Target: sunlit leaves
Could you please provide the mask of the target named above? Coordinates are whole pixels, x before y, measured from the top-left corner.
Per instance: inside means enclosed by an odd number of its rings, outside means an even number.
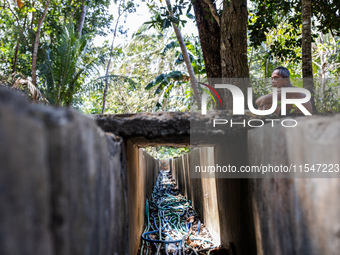
[[[171,10],[174,15],[173,17],[170,17],[169,7],[167,6],[159,6],[152,1],[151,0],[152,3],[148,5],[150,9],[154,14],[150,21],[146,22],[146,24],[149,24],[151,28],[152,27],[157,28],[161,30],[164,30],[172,26],[172,22],[173,23],[178,26],[180,25],[184,26],[187,21],[181,17],[184,13],[185,11],[186,16],[190,18],[193,18],[193,16],[190,12],[191,8],[191,3],[188,1],[180,0],[176,0],[173,4],[171,8]]]
[[[186,81],[189,79],[188,75],[180,71],[170,71],[172,72],[163,73],[158,76],[148,84],[146,84],[148,85],[144,88],[148,90],[152,88],[153,87],[158,85],[157,90],[156,88],[155,94],[159,94],[165,87],[172,85],[171,80],[178,81]]]
[[[171,147],[160,146],[158,147],[148,147],[144,149],[147,152],[155,158],[158,159],[165,159],[178,157],[189,152],[190,152],[191,149],[188,147],[179,148]]]

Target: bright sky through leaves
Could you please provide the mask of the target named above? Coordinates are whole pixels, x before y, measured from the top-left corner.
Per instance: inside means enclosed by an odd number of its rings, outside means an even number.
[[[151,20],[151,15],[147,6],[145,2],[141,2],[140,0],[136,0],[134,4],[139,5],[136,9],[135,13],[128,14],[126,21],[126,23],[123,23],[123,18],[119,25],[124,25],[124,29],[128,29],[127,37],[122,36],[118,36],[115,40],[115,45],[118,45],[124,43],[124,41],[129,40],[134,32],[145,22]],[[197,36],[198,32],[197,28],[192,20],[188,20],[187,18],[183,16],[184,19],[188,21],[185,26],[182,30],[183,35],[193,35]],[[94,43],[96,46],[100,46],[106,40],[108,40],[110,44],[112,40],[112,33],[108,37],[104,37],[98,36],[95,38]],[[117,12],[115,5],[110,5],[110,14],[111,12],[115,17]]]

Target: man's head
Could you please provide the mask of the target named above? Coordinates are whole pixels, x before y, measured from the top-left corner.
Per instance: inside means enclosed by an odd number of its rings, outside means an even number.
[[[271,76],[273,87],[277,87],[278,88],[291,86],[290,83],[290,74],[288,69],[284,67],[280,66],[273,69],[272,76]]]

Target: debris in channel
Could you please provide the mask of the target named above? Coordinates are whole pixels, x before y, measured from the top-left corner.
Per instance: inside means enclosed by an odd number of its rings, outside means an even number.
[[[197,214],[191,206],[191,202],[179,193],[177,186],[169,171],[161,171],[158,176],[156,184],[154,187],[151,199],[146,201],[145,210],[145,228],[142,235],[142,244],[139,253],[141,255],[154,255],[163,254],[167,255],[198,254],[214,254],[211,252],[218,249],[214,243],[208,231],[199,219]]]

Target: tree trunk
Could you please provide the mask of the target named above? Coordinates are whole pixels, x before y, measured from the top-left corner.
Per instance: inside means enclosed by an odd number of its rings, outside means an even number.
[[[315,88],[313,78],[312,54],[311,39],[312,41],[311,32],[311,18],[312,14],[311,5],[311,0],[302,0],[302,57],[302,67],[303,87],[309,90],[312,95],[311,101],[313,112],[316,112],[315,102],[314,100]]]
[[[32,60],[32,81],[33,85],[36,85],[36,78],[37,80],[36,73],[37,57],[39,42],[40,38],[40,34],[42,25],[47,13],[50,2],[50,0],[47,0],[45,4],[45,6],[44,11],[42,16],[39,20],[36,34],[35,41],[33,49]]]
[[[249,78],[249,70],[247,58],[247,25],[248,21],[247,0],[224,0],[222,15],[220,19],[220,26],[216,23],[216,18],[212,18],[209,6],[205,0],[192,0],[199,33],[200,40],[204,58],[207,76],[211,84],[220,83],[222,77],[224,83],[228,82],[241,88],[245,95],[247,95],[248,79],[239,79],[240,78]],[[216,89],[221,97],[223,105],[217,105],[216,109],[232,109],[232,95],[227,89]],[[232,80],[227,80],[223,78],[233,78]],[[210,79],[212,78],[219,78],[217,79]]]
[[[220,17],[216,8],[216,4],[215,6],[214,0],[204,0],[205,3],[208,4],[210,11],[211,15],[213,16],[217,23],[220,28]]]
[[[77,31],[77,37],[80,38],[81,38],[82,34],[82,32],[85,20],[87,8],[85,4],[84,3],[85,1],[83,0],[82,2],[81,9],[81,13],[78,26]]]
[[[198,109],[201,110],[201,98],[199,94],[198,89],[197,81],[195,75],[189,56],[184,42],[180,31],[176,24],[172,22],[173,27],[175,31],[176,36],[181,49],[184,60],[189,74],[190,79],[191,87],[192,88],[194,93],[194,97],[197,103]],[[166,3],[169,8],[170,17],[174,17],[173,13],[171,9],[171,4],[170,0],[166,0]]]
[[[222,78],[221,69],[220,41],[220,28],[217,23],[214,19],[209,18],[210,13],[208,4],[201,0],[192,0],[192,4],[194,9],[199,34],[200,42],[202,48],[205,65],[206,73],[208,78]]]
[[[223,5],[223,11],[221,19],[221,70],[223,81],[223,83],[229,83],[237,86],[242,90],[245,97],[246,97],[248,84],[249,72],[247,56],[247,27],[248,21],[247,0],[224,0]],[[230,91],[224,89],[219,91],[224,104],[222,108],[225,109],[232,109],[233,103],[232,95]],[[245,106],[247,104],[245,99]]]
[[[222,15],[221,24],[221,50],[222,72],[222,76],[228,78],[249,78],[249,71],[247,63],[247,25],[248,21],[247,2],[246,0],[224,0],[224,7]]]
[[[112,56],[114,44],[115,39],[117,35],[118,26],[121,15],[121,11],[119,11],[117,19],[115,26],[115,27],[112,44],[111,44],[109,60],[107,65],[106,70],[105,76],[108,76],[109,74],[109,70],[111,63]],[[106,113],[105,112],[106,104],[106,99],[108,91],[109,83],[109,79],[110,78],[106,77],[105,82],[105,86],[103,95],[103,99],[102,114]],[[120,9],[120,6],[119,7]]]

